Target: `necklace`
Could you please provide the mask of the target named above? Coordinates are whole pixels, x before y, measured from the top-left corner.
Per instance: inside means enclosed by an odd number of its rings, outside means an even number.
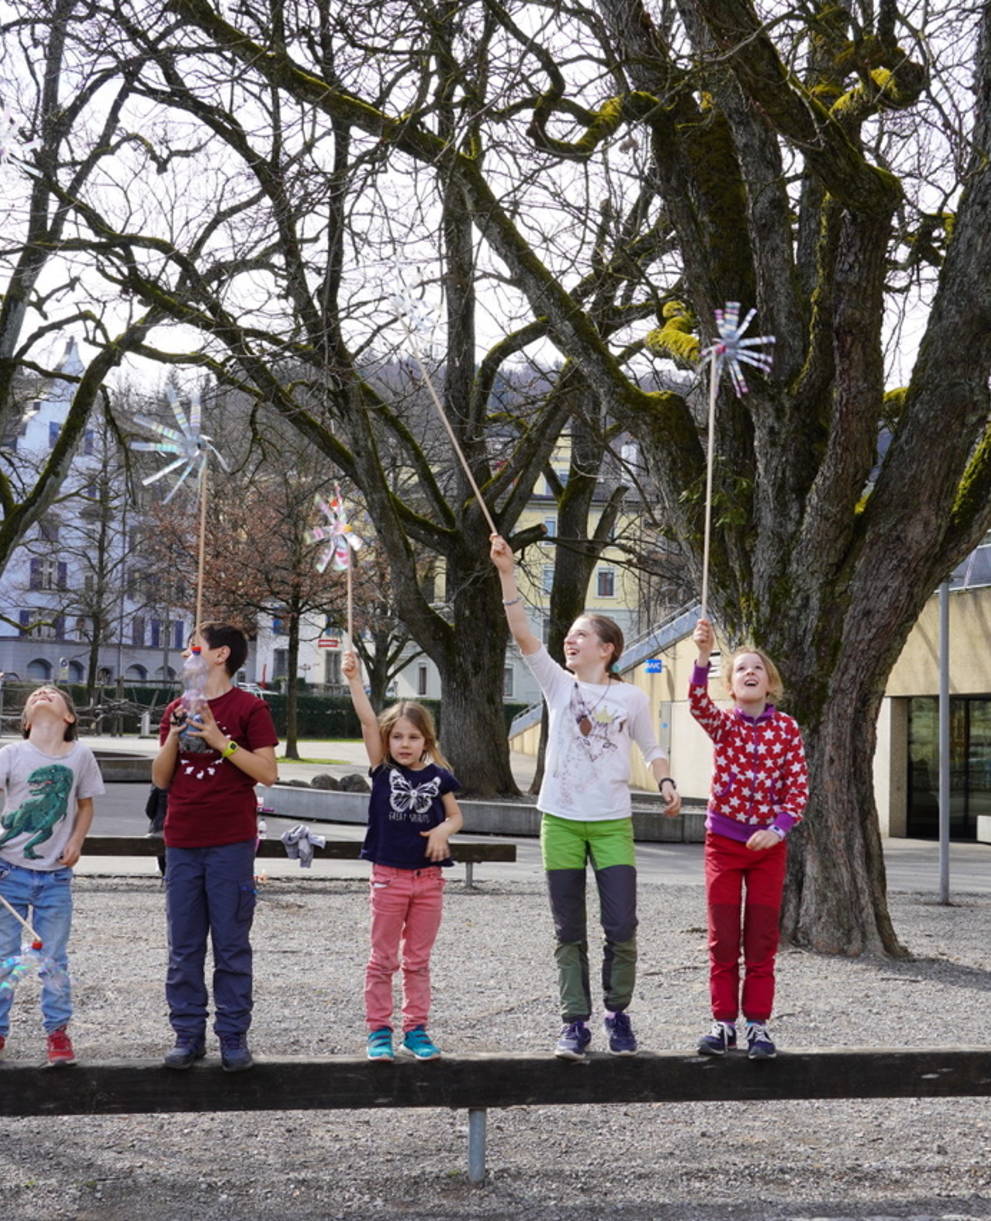
[[[608,692],[609,688],[608,681],[605,689],[591,706],[587,705],[581,694],[577,679],[574,684],[573,702],[576,722],[580,732],[584,737],[588,737],[593,728],[592,715],[598,707]]]

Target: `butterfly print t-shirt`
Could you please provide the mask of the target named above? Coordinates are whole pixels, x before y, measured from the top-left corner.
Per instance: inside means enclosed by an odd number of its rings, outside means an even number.
[[[445,793],[457,791],[462,785],[453,774],[432,763],[415,770],[384,762],[372,771],[372,790],[370,799],[368,828],[360,856],[377,864],[396,868],[415,869],[438,864],[450,866],[454,861],[449,857],[439,862],[429,860],[426,855],[426,839],[421,832],[430,830],[444,821],[445,813],[442,799]]]
[[[257,824],[255,782],[229,759],[223,759],[218,751],[207,750],[196,752],[181,752],[169,787],[164,836],[166,846],[182,848],[215,847],[255,838]],[[266,701],[233,686],[226,693],[207,701],[220,730],[250,752],[279,743]],[[160,728],[160,743],[168,736],[172,711],[180,704],[176,699],[165,709]]]

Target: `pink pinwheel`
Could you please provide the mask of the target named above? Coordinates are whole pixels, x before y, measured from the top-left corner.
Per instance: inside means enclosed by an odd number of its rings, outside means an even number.
[[[346,512],[339,493],[336,491],[328,503],[318,494],[315,498],[315,505],[327,519],[326,523],[317,526],[307,532],[306,537],[308,543],[326,542],[327,546],[323,548],[317,558],[316,567],[321,574],[330,566],[336,571],[345,571],[351,567],[351,552],[359,550],[363,541],[353,530],[347,519]]]
[[[742,363],[748,364],[767,374],[772,367],[771,354],[752,350],[765,345],[773,345],[776,339],[772,336],[743,338],[757,311],[751,308],[740,325],[739,320],[740,306],[738,302],[728,302],[724,309],[715,310],[716,328],[720,338],[702,353],[703,357],[711,357],[716,362],[716,379],[723,368],[728,368],[732,385],[739,397],[749,391],[741,368]]]

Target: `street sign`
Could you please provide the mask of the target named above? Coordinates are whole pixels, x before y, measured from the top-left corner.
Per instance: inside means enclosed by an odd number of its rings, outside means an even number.
[[[341,638],[337,636],[327,636],[325,637],[320,637],[317,642],[319,648],[335,649],[339,649],[341,644]]]
[[[645,667],[646,673],[652,674],[663,673],[663,659],[659,658],[645,660]]]

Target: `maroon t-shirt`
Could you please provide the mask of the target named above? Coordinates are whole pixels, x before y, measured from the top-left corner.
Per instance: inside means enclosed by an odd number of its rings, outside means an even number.
[[[256,809],[255,782],[232,762],[215,751],[187,752],[180,751],[177,766],[169,786],[167,815],[164,826],[164,839],[167,846],[180,848],[213,847],[253,839],[256,834]],[[249,751],[279,744],[269,709],[265,701],[234,686],[229,691],[207,702],[220,730]],[[167,706],[160,725],[160,743],[164,743],[169,731],[172,712],[181,702],[177,699]]]

